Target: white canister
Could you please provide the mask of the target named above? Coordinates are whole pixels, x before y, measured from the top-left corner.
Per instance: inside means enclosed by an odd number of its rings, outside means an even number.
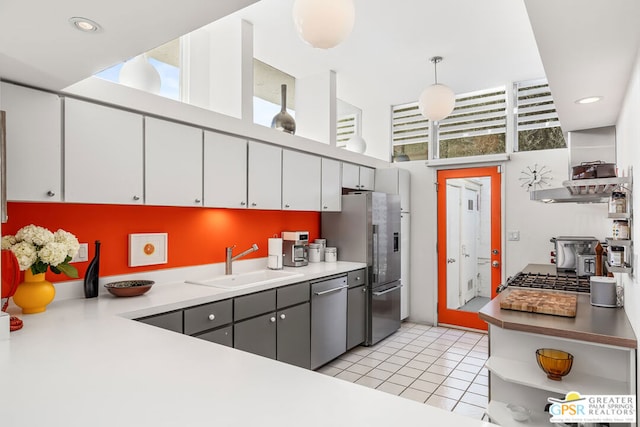
[[[337,248],[333,247],[326,247],[325,250],[325,262],[337,262]]]
[[[627,220],[614,220],[613,223],[613,239],[629,239],[629,226]]]
[[[308,245],[308,261],[314,263],[319,262],[321,261],[320,254],[320,244],[314,243],[312,243]]]
[[[315,239],[314,242],[315,243],[320,245],[320,261],[325,261],[325,255],[326,243],[326,239],[318,238],[320,239]]]

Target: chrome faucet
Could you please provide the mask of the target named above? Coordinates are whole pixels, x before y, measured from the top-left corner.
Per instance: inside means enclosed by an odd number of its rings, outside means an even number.
[[[258,245],[253,243],[252,247],[239,254],[235,256],[232,256],[233,249],[237,246],[235,245],[225,248],[226,253],[225,264],[225,275],[232,275],[232,262],[248,254],[258,250]]]

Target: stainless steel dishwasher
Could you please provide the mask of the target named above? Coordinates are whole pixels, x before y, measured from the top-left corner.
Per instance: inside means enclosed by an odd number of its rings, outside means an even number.
[[[346,352],[347,292],[347,275],[311,282],[311,369],[316,369]]]

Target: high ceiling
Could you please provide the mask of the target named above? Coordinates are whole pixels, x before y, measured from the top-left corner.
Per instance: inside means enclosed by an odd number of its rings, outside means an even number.
[[[356,20],[353,32],[343,44],[326,51],[311,48],[299,39],[293,27],[291,12],[293,0],[250,0],[158,2],[151,0],[92,2],[77,0],[60,0],[55,2],[7,1],[0,3],[0,78],[56,90],[60,90],[101,70],[164,43],[237,10],[237,15],[253,24],[255,57],[296,77],[333,70],[337,73],[339,97],[346,99],[366,97],[386,105],[415,101],[424,87],[434,82],[433,67],[427,59],[437,54],[445,58],[438,66],[438,79],[458,93],[493,87],[516,81],[548,76],[564,130],[602,126],[615,123],[637,51],[640,38],[640,0],[565,0],[561,1],[535,0],[355,0]],[[84,34],[74,30],[67,20],[73,16],[83,16],[99,22],[105,29],[100,33]],[[572,102],[583,94],[605,96],[602,102],[581,109]]]

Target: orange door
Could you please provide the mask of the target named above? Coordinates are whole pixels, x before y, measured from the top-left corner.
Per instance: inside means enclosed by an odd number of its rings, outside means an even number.
[[[501,237],[501,174],[498,166],[489,167],[445,170],[437,171],[438,191],[437,199],[438,221],[438,304],[437,313],[438,323],[487,330],[487,324],[478,318],[477,311],[492,298],[496,296],[495,291],[501,280],[501,266],[502,262]]]

